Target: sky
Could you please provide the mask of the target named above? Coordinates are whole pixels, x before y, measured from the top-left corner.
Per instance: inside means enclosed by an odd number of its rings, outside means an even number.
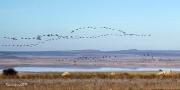
[[[35,36],[39,34],[58,33],[63,35],[67,35],[72,29],[80,27],[93,26],[99,27],[103,26],[117,28],[125,31],[129,33],[136,33],[140,34],[147,33],[153,35],[150,37],[113,37],[94,39],[70,40],[59,40],[45,43],[37,47],[25,47],[21,48],[15,47],[0,47],[0,51],[11,51],[15,50],[20,51],[41,51],[64,50],[75,50],[92,49],[105,50],[103,51],[116,50],[136,49],[145,50],[180,50],[180,40],[179,42],[180,34],[180,0],[0,0],[0,36]],[[1,39],[0,44],[8,44],[13,42],[7,40]],[[81,31],[75,34],[80,35],[86,34],[86,32]],[[16,41],[19,43],[24,43],[27,41]],[[101,33],[108,32],[105,30]],[[96,31],[100,33],[102,32]]]

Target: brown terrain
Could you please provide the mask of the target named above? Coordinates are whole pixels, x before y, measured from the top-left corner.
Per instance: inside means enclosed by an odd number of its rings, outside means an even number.
[[[127,72],[125,71],[123,72],[63,72],[53,72],[47,73],[49,72],[43,73],[31,73],[33,72],[25,73],[21,72],[16,76],[5,76],[1,75],[0,78],[0,90],[155,90],[163,90],[176,89],[180,89],[180,73],[177,71],[155,71],[157,72],[143,71],[139,72],[131,71]],[[159,74],[163,72],[167,72],[163,74]]]
[[[20,56],[16,58],[0,58],[0,65],[10,65],[27,64],[34,64],[32,65],[39,64],[59,64],[76,65],[89,65],[106,66],[166,66],[180,66],[180,57],[163,57],[159,56],[155,57],[149,56],[144,57],[144,56],[109,56],[74,56]]]

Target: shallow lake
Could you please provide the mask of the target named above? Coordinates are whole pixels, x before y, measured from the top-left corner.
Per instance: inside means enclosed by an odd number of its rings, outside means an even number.
[[[180,67],[175,66],[173,67],[147,67],[138,66],[132,67],[134,66],[130,67],[119,67],[115,66],[117,67],[109,66],[93,66],[77,65],[79,66],[75,65],[16,65],[18,66],[13,66],[14,69],[18,71],[29,72],[56,72],[71,71],[156,71],[160,69],[165,70],[175,70],[180,71]],[[1,72],[3,69],[5,68],[1,68]]]

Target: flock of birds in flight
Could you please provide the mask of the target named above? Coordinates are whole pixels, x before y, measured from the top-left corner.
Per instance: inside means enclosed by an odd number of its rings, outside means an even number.
[[[11,37],[5,36],[0,38],[2,39],[6,39],[14,41],[26,40],[30,41],[31,40],[37,41],[37,43],[23,44],[0,44],[0,46],[5,47],[30,47],[39,46],[40,44],[44,44],[46,42],[58,40],[63,39],[91,39],[102,38],[112,36],[129,36],[144,37],[151,36],[151,34],[142,34],[128,33],[122,30],[117,29],[108,27],[92,27],[88,26],[90,27],[82,27],[71,30],[70,34],[73,34],[71,35],[52,34],[47,34],[39,35],[32,37],[17,37],[9,36]],[[79,31],[86,30],[97,30],[100,29],[112,31],[116,31],[118,33],[112,34],[114,33],[110,33],[95,35],[87,36],[81,35],[83,36],[77,35],[72,35],[75,33]],[[104,32],[103,30],[102,32]]]

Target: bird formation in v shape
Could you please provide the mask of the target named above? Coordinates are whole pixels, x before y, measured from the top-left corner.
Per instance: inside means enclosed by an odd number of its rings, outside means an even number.
[[[62,39],[67,40],[78,39],[76,40],[83,39],[93,39],[109,37],[113,36],[120,37],[149,37],[152,35],[150,34],[142,34],[132,33],[128,33],[120,29],[117,29],[109,27],[95,27],[90,26],[86,27],[82,27],[76,28],[70,31],[69,34],[70,35],[65,35],[57,33],[51,34],[53,33],[45,34],[41,34],[29,37],[15,36],[4,36],[0,37],[1,39],[5,39],[10,40],[14,42],[16,42],[16,44],[10,43],[12,44],[8,44],[11,42],[6,42],[6,44],[2,43],[4,44],[0,43],[1,48],[2,47],[33,47],[38,46],[42,44],[45,44],[46,42],[55,41]],[[94,34],[90,35],[89,35],[85,32],[93,32],[94,30]],[[31,43],[23,43],[23,44],[21,43],[26,41],[31,41]],[[84,32],[87,34],[80,34],[80,32]],[[97,30],[99,30],[100,33],[97,34]],[[36,41],[36,43],[33,42]]]

